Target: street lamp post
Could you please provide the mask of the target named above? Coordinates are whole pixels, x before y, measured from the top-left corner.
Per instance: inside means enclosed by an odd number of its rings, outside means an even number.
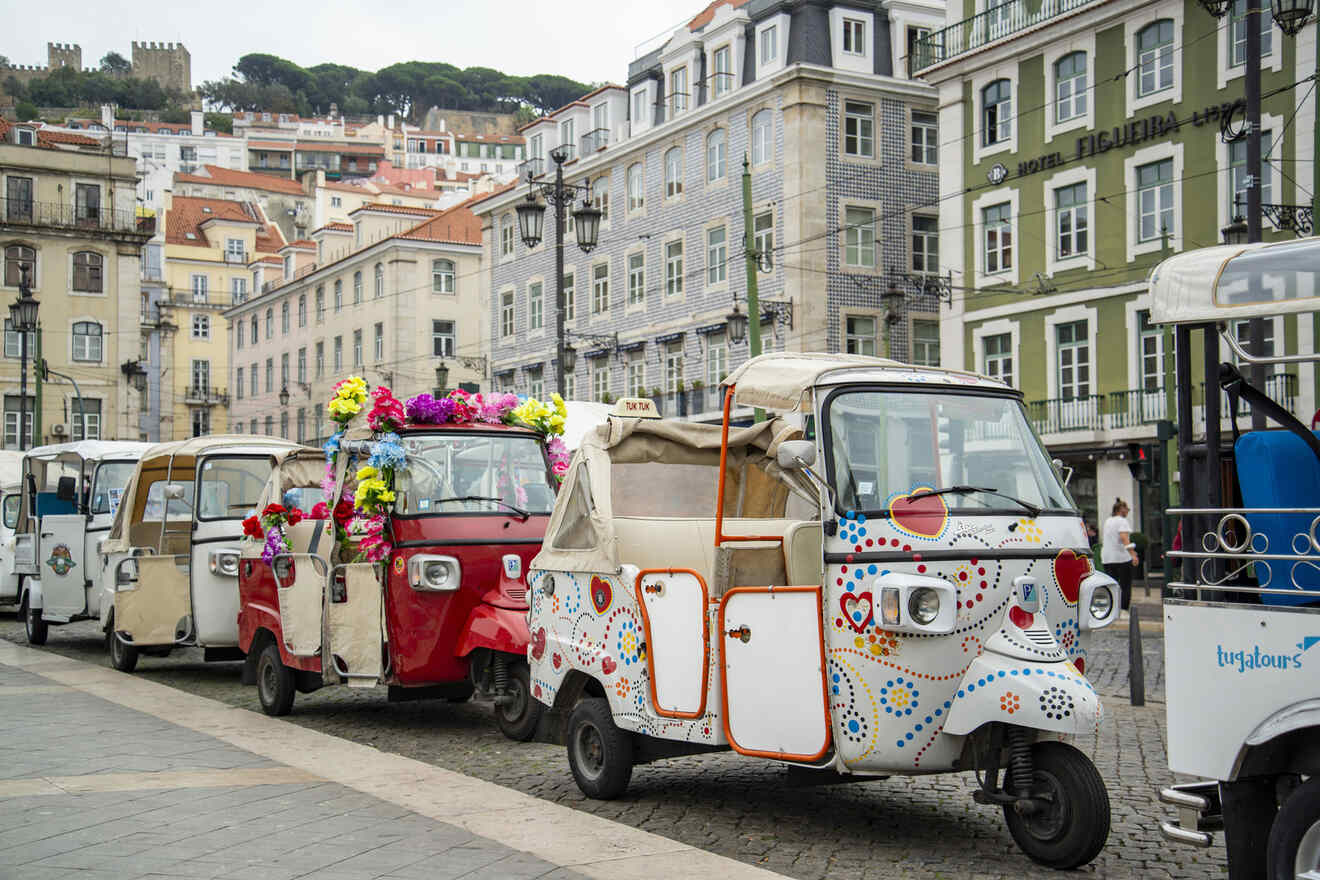
[[[39,303],[32,295],[28,279],[29,267],[25,264],[20,267],[20,298],[9,306],[12,324],[20,336],[20,408],[18,428],[19,451],[26,449],[25,436],[27,417],[26,391],[27,385],[28,337],[36,329]]]
[[[533,248],[542,241],[545,205],[537,200],[538,193],[554,208],[555,214],[556,353],[556,388],[561,395],[566,392],[564,272],[564,226],[567,208],[580,193],[583,202],[573,211],[578,247],[587,255],[597,246],[602,212],[591,204],[590,184],[568,184],[564,182],[563,165],[567,158],[566,151],[557,149],[550,152],[550,158],[555,164],[555,177],[553,182],[537,183],[531,170],[527,173],[529,188],[527,198],[516,206],[521,237],[527,248]]]

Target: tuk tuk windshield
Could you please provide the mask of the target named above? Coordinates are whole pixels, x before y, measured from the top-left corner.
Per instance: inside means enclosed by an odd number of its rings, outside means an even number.
[[[549,514],[554,505],[555,495],[541,443],[537,438],[524,435],[469,434],[446,433],[408,436],[404,441],[409,463],[396,473],[396,512],[402,515],[421,515],[511,512],[511,508],[531,514]]]
[[[1023,510],[1011,498],[1046,512],[1076,514],[1076,508],[1026,419],[1020,401],[1010,397],[917,390],[860,390],[839,392],[830,397],[825,415],[830,470],[829,479],[841,508],[885,517],[892,499],[920,488],[978,487],[987,491],[962,491],[943,495],[948,508],[964,514],[984,514]]]
[[[124,489],[134,473],[137,463],[132,461],[113,461],[100,463],[93,478],[89,509],[90,514],[115,513]]]
[[[256,507],[273,468],[273,459],[268,456],[213,456],[205,459],[199,474],[198,487],[198,520],[242,519],[256,513]]]

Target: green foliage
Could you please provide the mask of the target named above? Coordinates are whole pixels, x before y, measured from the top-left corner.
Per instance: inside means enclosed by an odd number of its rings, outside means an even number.
[[[233,126],[233,120],[231,115],[222,113],[206,113],[204,116],[204,127],[209,130],[213,130],[228,134],[232,134]]]
[[[189,110],[174,106],[170,106],[159,114],[159,121],[166,123],[177,124],[189,123],[191,118]]]
[[[60,68],[43,77],[33,79],[25,85],[11,77],[6,81],[5,90],[17,100],[30,102],[38,106],[59,107],[92,106],[108,102],[129,109],[158,110],[180,102],[181,96],[167,91],[153,80],[114,75],[99,71],[78,71],[71,68]]]
[[[17,103],[16,108],[16,115],[19,121],[32,121],[38,119],[39,115],[38,107],[29,101],[24,100]]]
[[[131,62],[115,51],[109,51],[100,61],[100,70],[105,73],[111,74],[128,75],[132,73],[132,67]]]

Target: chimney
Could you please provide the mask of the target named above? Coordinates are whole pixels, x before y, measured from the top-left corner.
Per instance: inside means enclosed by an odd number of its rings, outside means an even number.
[[[190,112],[191,132],[194,136],[202,136],[204,129],[204,116],[202,111],[198,110],[193,110]]]
[[[113,105],[107,104],[101,104],[101,123],[110,132],[114,132],[115,115]]]

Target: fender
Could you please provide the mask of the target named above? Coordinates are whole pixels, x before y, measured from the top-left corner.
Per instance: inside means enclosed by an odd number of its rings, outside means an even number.
[[[1244,747],[1257,747],[1293,731],[1305,728],[1320,727],[1320,699],[1313,698],[1294,703],[1276,712],[1263,721],[1249,734],[1244,743]]]
[[[952,700],[943,732],[954,735],[968,734],[987,723],[997,721],[1017,726],[1066,734],[1090,734],[1097,731],[1103,715],[1102,706],[1092,687],[1071,662],[1032,662],[988,652],[978,657],[967,669]]]
[[[38,578],[27,577],[23,579],[23,584],[20,590],[19,602],[21,604],[24,594],[28,599],[29,607],[35,609],[41,609],[44,607],[43,602],[41,582]]]
[[[486,604],[479,604],[472,609],[465,623],[456,654],[462,658],[476,649],[484,648],[525,657],[530,639],[526,616],[526,612],[497,607]]]

